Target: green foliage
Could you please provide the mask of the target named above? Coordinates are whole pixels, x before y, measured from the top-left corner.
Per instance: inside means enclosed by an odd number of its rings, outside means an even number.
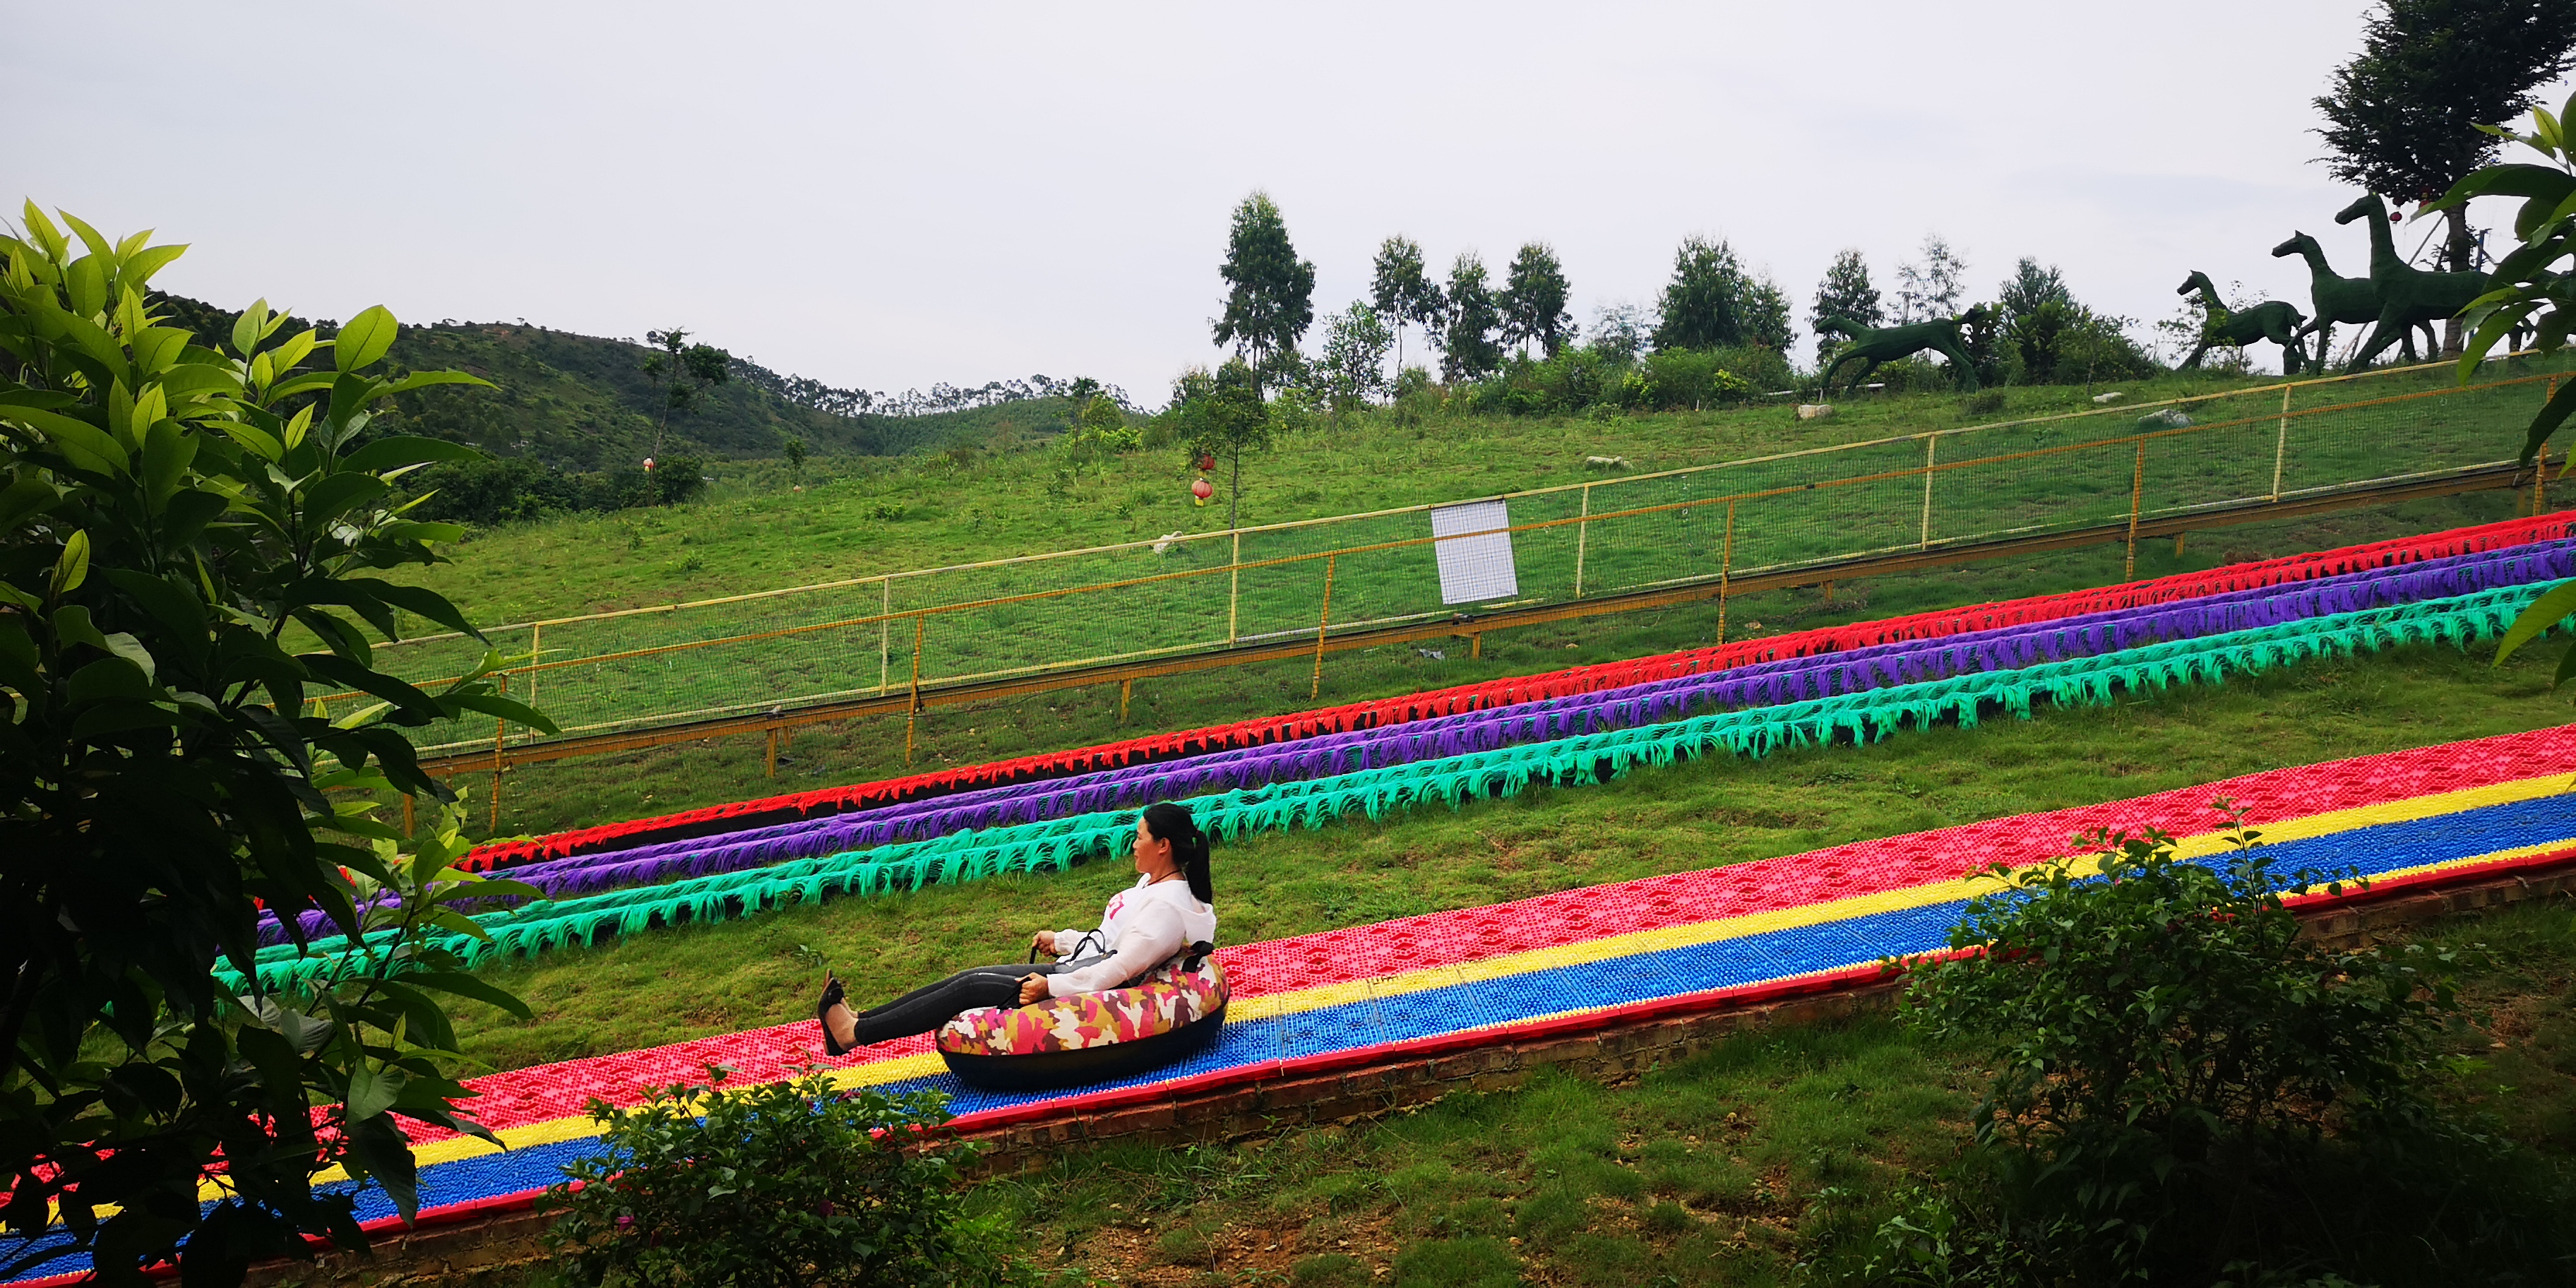
[[[1140,450],[1145,444],[1142,430],[1128,424],[1123,409],[1106,394],[1092,393],[1079,405],[1072,430],[1060,440],[1060,448],[1075,468],[1096,467],[1113,457]]]
[[[787,462],[790,470],[791,480],[801,482],[803,468],[808,456],[808,447],[802,439],[790,436],[782,444],[782,454]]]
[[[1396,336],[1399,372],[1403,369],[1402,350],[1405,329],[1410,323],[1436,331],[1445,313],[1445,301],[1439,286],[1428,278],[1422,249],[1409,238],[1400,235],[1387,238],[1382,245],[1373,264],[1371,298],[1380,320],[1393,326]]]
[[[654,468],[650,471],[651,495],[654,503],[665,505],[682,504],[703,492],[707,481],[704,472],[707,463],[696,455],[674,455],[654,461]]]
[[[533,458],[484,458],[436,464],[406,478],[406,490],[419,500],[415,512],[420,518],[453,520],[482,525],[532,521],[566,514],[617,511],[652,504],[654,497],[651,479],[639,466],[598,473],[578,473],[553,469]]]
[[[2072,1277],[2066,1252],[2081,1243],[2081,1231],[2073,1220],[2061,1215],[2035,1223],[2017,1222],[2013,1213],[1939,1186],[1910,1186],[1896,1195],[1900,1209],[1877,1228],[1862,1268],[1855,1277],[1862,1283],[1885,1288],[2001,1288],[2069,1282]]]
[[[1898,270],[1902,301],[1898,322],[1905,323],[1957,315],[1965,292],[1965,275],[1968,265],[1939,234],[1927,235],[1921,250],[1921,261],[1901,263]]]
[[[1590,334],[1592,347],[1602,356],[1620,362],[1633,361],[1644,354],[1650,346],[1652,326],[1644,310],[1632,303],[1618,302],[1597,308]]]
[[[546,1236],[564,1268],[580,1283],[645,1286],[731,1285],[735,1288],[804,1288],[808,1285],[1003,1285],[1030,1281],[1026,1268],[1003,1253],[997,1231],[965,1220],[959,1189],[976,1146],[939,1137],[949,1115],[935,1092],[891,1097],[871,1087],[843,1094],[824,1073],[741,1089],[724,1088],[727,1071],[716,1065],[709,1084],[656,1088],[633,1110],[591,1101],[607,1152],[565,1168],[569,1181],[548,1191],[547,1204],[562,1214]]]
[[[2025,256],[2017,262],[2014,275],[1999,286],[1996,304],[2007,325],[2049,303],[2072,304],[2073,298],[2060,269],[2054,265],[2043,268],[2034,258]]]
[[[2130,1275],[2192,1263],[2209,1253],[2207,1208],[2252,1207],[2253,1191],[2291,1155],[2333,1132],[2376,1134],[2419,1129],[2428,1122],[2429,1088],[2442,1071],[2442,1025],[2456,1011],[2455,954],[2420,949],[2337,951],[2302,937],[2284,896],[2344,887],[2312,873],[2280,876],[2239,817],[2218,862],[2187,861],[2166,835],[2092,831],[2082,841],[2093,853],[2016,872],[2000,864],[1982,874],[2007,888],[1974,900],[1950,940],[1954,958],[1920,963],[1903,1005],[1911,1021],[1934,1038],[1990,1041],[2000,1071],[1973,1118],[1980,1142],[2009,1151],[2031,1200],[2087,1232],[2086,1260]]]
[[[1570,289],[1557,255],[1549,245],[1535,242],[1522,245],[1514,260],[1498,302],[1502,320],[1502,342],[1524,346],[1535,340],[1547,357],[1559,354],[1573,334],[1572,320],[1565,307]]]
[[[1487,270],[1473,251],[1460,254],[1453,263],[1446,292],[1446,310],[1442,320],[1442,374],[1450,382],[1474,379],[1493,372],[1501,365],[1502,351],[1495,334],[1504,323],[1497,300],[1488,283]]]
[[[1322,354],[1310,373],[1317,383],[1324,403],[1337,415],[1364,405],[1389,387],[1384,365],[1394,339],[1379,312],[1364,301],[1355,301],[1342,312],[1326,317],[1327,330]]]
[[[1224,463],[1228,470],[1228,527],[1239,526],[1243,456],[1269,448],[1274,427],[1271,408],[1261,394],[1257,372],[1239,359],[1228,362],[1212,375],[1203,371],[1187,372],[1176,385],[1176,402],[1182,424],[1181,437],[1193,462],[1203,454]]]
[[[1865,259],[1858,249],[1847,248],[1837,253],[1817,289],[1808,318],[1809,330],[1816,332],[1818,361],[1825,360],[1836,342],[1821,331],[1826,320],[1838,317],[1865,327],[1878,327],[1884,318],[1881,297],[1870,278]]]
[[[1638,361],[1594,345],[1572,346],[1545,360],[1514,359],[1501,373],[1482,381],[1453,387],[1452,408],[1457,412],[1520,415],[1578,414],[1595,409],[1641,412],[1701,409],[1743,403],[1761,393],[1794,385],[1796,376],[1780,352],[1755,344],[1711,350],[1660,350]]]
[[[676,328],[664,331],[647,331],[647,341],[657,349],[645,357],[640,370],[660,391],[658,419],[651,454],[658,459],[671,415],[690,411],[708,389],[729,381],[731,358],[725,351],[703,343],[689,344],[687,330]]]
[[[1226,260],[1219,271],[1229,287],[1223,314],[1213,325],[1215,343],[1233,345],[1255,374],[1265,379],[1281,376],[1313,319],[1314,264],[1298,259],[1278,207],[1266,193],[1256,192],[1244,199],[1233,214]]]
[[[2156,373],[2155,360],[2127,335],[2126,319],[2098,313],[2071,299],[2049,293],[2021,312],[2008,314],[2001,328],[2002,340],[2018,363],[2024,384],[2082,384],[2143,379]],[[1993,327],[1980,326],[1980,333]]]
[[[2535,106],[2530,90],[2551,82],[2576,64],[2576,6],[2545,0],[2383,0],[2383,9],[2365,25],[2361,50],[2335,72],[2332,92],[2313,101],[2328,122],[2321,132],[2332,154],[2327,160],[2331,176],[2397,202],[2431,200],[2492,160],[2497,144],[2477,129],[2485,123],[2505,121]],[[2446,257],[2457,271],[2477,267],[2463,208],[2453,208]]]
[[[2503,339],[2526,327],[2536,329],[2535,347],[2544,355],[2559,352],[2576,320],[2576,273],[2568,270],[2576,255],[2576,139],[2566,135],[2566,117],[2576,113],[2576,95],[2555,115],[2535,106],[2532,133],[2523,135],[2495,125],[2479,128],[2538,152],[2552,164],[2506,163],[2487,166],[2466,176],[2426,210],[2462,209],[2476,196],[2522,197],[2513,227],[2520,244],[2501,258],[2490,276],[2492,288],[2462,312],[2468,333],[2459,361],[2459,378],[2464,385]],[[2495,664],[2501,667],[2514,652],[2576,613],[2576,581],[2556,587],[2524,609],[2499,643]],[[2548,441],[2576,410],[2576,381],[2562,381],[2529,423],[2518,460],[2527,467],[2539,459]],[[2576,641],[2562,655],[2553,683],[2562,684],[2576,673]]]
[[[296,1248],[298,1231],[364,1246],[347,1197],[314,1196],[309,1177],[333,1163],[381,1182],[405,1213],[415,1205],[412,1158],[397,1116],[471,1132],[439,1057],[454,1040],[434,991],[517,1005],[419,943],[466,923],[448,904],[471,894],[534,892],[457,873],[454,817],[432,810],[432,834],[406,859],[364,794],[395,791],[443,801],[399,730],[476,711],[550,731],[544,717],[496,693],[494,656],[433,694],[374,669],[370,635],[394,639],[406,614],[470,635],[474,627],[441,595],[372,574],[435,561],[457,529],[406,517],[395,487],[414,468],[475,455],[459,444],[366,434],[384,400],[436,385],[480,383],[458,372],[377,373],[399,332],[391,313],[371,307],[327,339],[254,303],[223,336],[200,338],[146,304],[149,279],[184,248],[108,239],[66,214],[74,242],[30,201],[0,280],[0,678],[11,716],[0,728],[0,971],[16,981],[0,1014],[0,1162],[14,1182],[1,1218],[18,1234],[44,1229],[49,1203],[109,1278],[126,1280],[185,1237],[192,1282],[236,1282],[247,1260]],[[388,949],[336,959],[316,991],[230,997],[214,985],[217,958],[250,969],[262,903],[295,927],[311,912],[348,934],[388,931]],[[307,711],[308,696],[355,689],[379,702],[333,721]],[[231,1197],[200,1214],[199,1176],[220,1155]]]
[[[1656,349],[1704,349],[1743,343],[1750,335],[1745,297],[1751,284],[1732,248],[1723,240],[1713,243],[1694,235],[1686,239],[1677,252],[1674,273],[1658,300],[1659,321],[1652,337]]]

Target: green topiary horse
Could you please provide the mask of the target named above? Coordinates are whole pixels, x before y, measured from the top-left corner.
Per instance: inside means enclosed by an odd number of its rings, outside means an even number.
[[[2366,194],[2336,215],[2338,225],[2363,217],[2369,218],[2372,249],[2371,279],[2379,294],[2381,310],[2375,327],[2347,369],[2361,370],[2415,326],[2452,317],[2487,290],[2488,274],[2476,272],[2419,270],[2410,265],[2395,250],[2386,205],[2377,194]]]
[[[2315,238],[2301,231],[2272,250],[2273,257],[2300,255],[2312,273],[2312,304],[2317,313],[2302,327],[2302,335],[2313,333],[2319,338],[2311,361],[2315,371],[2326,370],[2334,324],[2374,324],[2382,314],[2376,284],[2368,277],[2353,278],[2341,276],[2332,269]],[[2405,362],[2417,362],[2413,327],[2401,336]],[[2425,335],[2425,353],[2439,351],[2428,321],[2418,325]]]
[[[2243,346],[2266,339],[2283,347],[2284,374],[2297,375],[2304,352],[2296,333],[2306,316],[2289,303],[2270,299],[2240,311],[2229,310],[2204,272],[2194,271],[2177,290],[2178,296],[2199,292],[2208,316],[2196,347],[2178,368],[2187,370],[2196,366],[2209,348],[2219,345]]]
[[[1839,333],[1848,339],[1822,374],[1820,399],[1830,395],[1836,372],[1847,362],[1859,360],[1867,364],[1852,383],[1863,382],[1882,365],[1927,349],[1942,353],[1964,392],[1976,392],[1978,383],[1961,334],[1962,325],[1979,326],[1985,318],[1984,306],[1977,306],[1958,316],[1884,328],[1868,328],[1842,317],[1823,318],[1815,325],[1819,333]]]

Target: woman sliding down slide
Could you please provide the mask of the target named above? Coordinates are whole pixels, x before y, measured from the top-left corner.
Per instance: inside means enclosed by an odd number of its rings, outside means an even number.
[[[935,1030],[969,1009],[1014,1006],[1122,987],[1193,950],[1203,953],[1216,937],[1208,839],[1183,805],[1166,802],[1149,806],[1140,817],[1133,847],[1138,883],[1111,898],[1096,931],[1038,931],[1031,938],[1032,947],[1056,956],[1055,963],[983,966],[967,969],[868,1011],[854,1012],[846,1005],[842,984],[831,976],[816,1007],[828,1054],[838,1056],[863,1045]]]

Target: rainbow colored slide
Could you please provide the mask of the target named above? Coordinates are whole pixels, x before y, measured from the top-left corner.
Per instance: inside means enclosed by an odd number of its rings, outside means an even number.
[[[648,1087],[702,1078],[705,1064],[721,1062],[746,1081],[787,1077],[803,1066],[828,1066],[839,1085],[945,1091],[963,1131],[1079,1114],[1529,1035],[1744,1004],[1783,990],[1876,978],[1882,960],[1939,950],[1974,887],[1962,876],[1991,863],[2030,864],[2063,853],[2071,836],[2090,827],[2158,828],[2183,838],[2184,853],[2209,858],[2223,849],[2212,801],[2227,797],[2246,810],[2283,867],[2367,876],[2379,890],[2576,863],[2576,724],[2546,730],[2273,771],[2143,797],[1852,844],[1791,856],[1228,948],[1219,954],[1238,989],[1220,1043],[1176,1068],[1074,1092],[1015,1094],[969,1089],[945,1073],[924,1037],[890,1042],[828,1061],[811,1020],[622,1054],[474,1078],[478,1112],[506,1147],[455,1136],[420,1143],[422,1220],[433,1223],[526,1206],[574,1159],[599,1152],[596,1128],[582,1108],[592,1098],[633,1105]],[[86,1258],[67,1255],[13,1283],[67,1283],[86,1269]],[[374,1229],[399,1223],[381,1192],[360,1193],[359,1218]]]

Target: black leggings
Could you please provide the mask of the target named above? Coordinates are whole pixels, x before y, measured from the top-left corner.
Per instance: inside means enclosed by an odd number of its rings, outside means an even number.
[[[1071,962],[1007,964],[970,968],[910,992],[886,1004],[854,1014],[855,1044],[864,1045],[915,1034],[932,1032],[963,1011],[983,1007],[1011,1007],[1019,1005],[1020,982],[1030,974],[1044,975],[1085,967],[1102,958],[1094,957]]]

